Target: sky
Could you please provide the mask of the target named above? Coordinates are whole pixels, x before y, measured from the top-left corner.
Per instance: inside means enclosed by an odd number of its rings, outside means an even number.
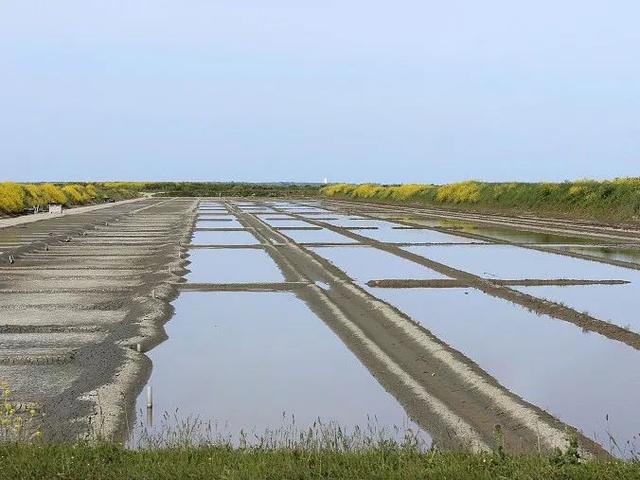
[[[636,0],[436,1],[312,0],[0,0],[0,181],[73,180],[315,181],[444,183],[469,179],[527,181],[640,176],[640,3]]]

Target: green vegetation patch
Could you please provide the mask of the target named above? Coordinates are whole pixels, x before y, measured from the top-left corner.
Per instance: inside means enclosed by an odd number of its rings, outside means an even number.
[[[256,449],[206,448],[192,448],[141,450],[128,450],[118,446],[107,444],[98,446],[78,445],[0,445],[0,471],[3,479],[161,479],[209,478],[220,479],[430,479],[494,479],[498,478],[521,479],[640,479],[640,462],[609,461],[579,462],[564,461],[562,457],[528,456],[507,456],[494,453],[478,454],[459,452],[435,452],[421,453],[396,447],[380,448],[356,452],[312,451],[289,449],[264,450]]]
[[[233,182],[154,182],[146,184],[145,191],[152,192],[160,192],[160,195],[165,196],[194,197],[192,196],[213,197],[219,196],[226,197],[303,197],[320,196],[320,184],[294,183],[255,183]]]
[[[625,178],[606,181],[583,180],[571,182],[553,183],[492,183],[471,181],[442,185],[420,184],[390,185],[364,184],[336,184],[321,188],[322,196],[392,202],[407,202],[427,205],[457,207],[494,210],[566,215],[577,217],[610,220],[640,221],[640,178]]]
[[[13,182],[0,182],[0,213],[9,214],[19,214],[31,209],[44,209],[51,204],[60,204],[68,207],[103,202],[109,200],[118,200],[138,197],[138,190],[122,184],[80,183],[73,184],[69,183],[55,184],[51,183],[21,184]]]
[[[68,207],[103,202],[109,200],[119,200],[137,197],[144,193],[168,197],[264,197],[295,198],[320,196],[320,184],[292,183],[251,183],[229,182],[111,182],[89,183],[48,183],[26,184],[11,182],[1,182],[0,187],[0,213],[11,215],[21,214],[34,209],[43,210],[50,204],[60,204]]]

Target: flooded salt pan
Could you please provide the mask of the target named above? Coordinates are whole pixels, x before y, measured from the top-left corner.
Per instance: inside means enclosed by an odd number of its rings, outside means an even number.
[[[194,249],[189,251],[191,264],[187,267],[191,271],[186,277],[189,282],[198,283],[241,283],[264,282],[280,282],[285,280],[274,261],[263,250],[235,249]]]
[[[640,307],[640,284],[636,283],[622,285],[605,285],[571,286],[560,287],[556,286],[528,287],[516,287],[516,289],[528,294],[566,305],[573,309],[590,315],[601,320],[612,323],[640,334],[640,318],[638,314]]]
[[[351,228],[374,227],[377,229],[391,230],[392,228],[402,226],[398,224],[381,220],[368,219],[368,221],[358,220],[353,220],[348,216],[342,216],[332,215],[337,220],[327,220],[326,223],[336,226],[346,228]]]
[[[326,229],[320,230],[292,231],[282,231],[281,233],[292,239],[294,241],[300,243],[343,243],[347,244],[352,243],[358,243],[355,240]]]
[[[408,247],[404,249],[449,266],[481,276],[490,278],[509,279],[522,279],[526,278],[549,279],[565,278],[580,279],[612,279],[629,280],[640,277],[638,272],[631,270],[590,261],[513,246],[503,245],[482,245],[466,246],[446,246]]]
[[[199,293],[183,292],[174,303],[176,314],[166,327],[169,339],[149,353],[154,368],[149,383],[153,386],[154,414],[157,422],[162,413],[178,411],[179,417],[197,416],[206,420],[213,420],[220,431],[232,433],[236,441],[242,428],[253,441],[253,432],[261,436],[266,429],[275,429],[283,425],[283,412],[287,420],[294,416],[297,427],[302,430],[308,429],[319,417],[323,422],[333,421],[349,429],[373,423],[388,430],[390,437],[396,437],[392,427],[407,425],[406,413],[394,398],[386,392],[324,323],[305,307],[303,302],[290,293]],[[146,393],[142,392],[137,403],[137,412],[146,411]]]
[[[307,222],[299,220],[292,218],[263,218],[262,220],[266,223],[274,227],[309,227],[314,226]]]
[[[247,231],[196,231],[193,235],[191,243],[195,245],[233,245],[256,244],[260,242],[251,234]]]
[[[622,343],[613,341],[594,333],[585,333],[574,325],[545,316],[539,316],[503,300],[491,297],[474,290],[453,289],[423,290],[382,290],[370,289],[371,293],[404,311],[439,338],[470,358],[507,388],[565,422],[574,426],[607,448],[611,448],[608,433],[622,447],[640,433],[640,417],[637,413],[637,407],[640,403],[640,352]]]
[[[601,240],[566,235],[527,230],[520,230],[512,228],[497,226],[478,224],[453,220],[438,219],[408,218],[412,223],[418,223],[452,230],[452,233],[456,231],[480,235],[499,240],[516,243],[563,244],[574,244],[599,243]]]
[[[447,234],[436,231],[425,229],[396,229],[387,227],[376,230],[357,232],[361,235],[384,242],[395,243],[466,243],[477,242],[478,240],[457,236]],[[368,225],[368,223],[363,223],[363,225]]]
[[[565,250],[572,252],[589,255],[609,260],[616,260],[639,264],[640,264],[640,248],[634,248],[599,246],[584,246],[576,247],[572,246],[563,248]]]
[[[196,220],[196,228],[245,228],[235,219],[228,221],[217,221],[209,219]]]
[[[446,277],[428,268],[381,250],[370,247],[340,247],[312,248],[314,252],[328,260],[339,268],[356,281],[365,282],[375,279],[442,279]]]

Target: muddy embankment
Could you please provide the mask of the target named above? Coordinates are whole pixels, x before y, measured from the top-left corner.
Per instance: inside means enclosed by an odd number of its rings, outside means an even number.
[[[92,212],[54,218],[0,230],[0,243],[16,246],[4,250],[0,278],[0,377],[11,386],[17,403],[34,406],[44,414],[41,418],[44,435],[48,440],[74,440],[80,438],[120,438],[134,420],[134,401],[150,373],[150,363],[143,352],[165,339],[162,324],[173,314],[169,302],[178,294],[176,285],[185,271],[184,245],[189,241],[197,204],[194,199],[148,199],[135,202],[118,204]]]

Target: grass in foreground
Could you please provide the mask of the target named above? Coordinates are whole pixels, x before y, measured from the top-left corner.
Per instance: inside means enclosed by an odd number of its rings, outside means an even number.
[[[0,445],[0,476],[4,479],[38,479],[45,478],[68,479],[167,479],[201,478],[230,479],[262,478],[267,479],[424,479],[430,478],[465,479],[640,479],[640,463],[615,460],[595,462],[576,462],[565,456],[548,457],[535,455],[511,456],[496,453],[476,454],[461,452],[421,452],[391,446],[352,452],[339,452],[327,450],[312,451],[295,449],[245,449],[193,447],[165,449],[129,450],[114,444],[90,445],[14,445]]]
[[[548,455],[535,454],[515,456],[506,454],[500,446],[494,452],[476,453],[461,450],[444,452],[428,448],[418,431],[402,430],[381,430],[374,423],[363,429],[346,430],[334,423],[317,421],[307,429],[297,428],[293,416],[289,422],[283,413],[283,426],[260,435],[244,434],[239,439],[220,431],[213,425],[195,418],[181,419],[176,415],[164,414],[157,430],[144,430],[128,448],[117,443],[75,444],[11,441],[0,443],[0,479],[169,479],[180,478],[247,479],[481,479],[640,479],[640,462],[617,460],[582,461],[577,439],[569,441],[566,451]]]

